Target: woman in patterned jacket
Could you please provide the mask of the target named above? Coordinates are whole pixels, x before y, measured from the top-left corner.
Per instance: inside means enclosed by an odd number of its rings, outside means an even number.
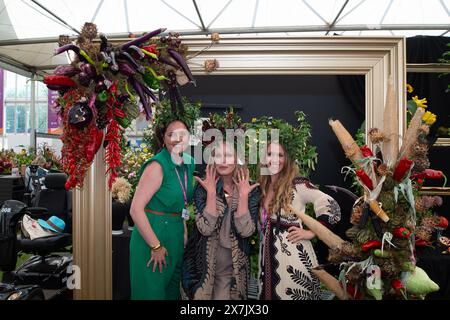
[[[301,211],[305,210],[306,203],[313,203],[316,219],[329,227],[337,223],[340,219],[340,208],[334,199],[320,191],[305,178],[298,176],[298,167],[283,145],[273,142],[268,145],[266,155],[266,167],[261,168],[265,173],[260,172],[260,181],[262,194],[261,209],[261,243],[260,266],[260,298],[266,300],[278,299],[287,300],[320,300],[320,283],[316,276],[310,270],[317,265],[317,259],[311,241],[315,236],[313,232],[303,229],[301,220],[289,210],[289,205]]]
[[[249,238],[257,229],[260,195],[258,184],[250,185],[248,169],[238,168],[236,152],[233,146],[222,141],[216,145],[212,153],[214,163],[207,166],[205,179],[196,178],[199,183],[194,193],[194,201],[196,212],[196,218],[194,230],[189,239],[185,254],[183,266],[183,291],[185,298],[207,300],[238,300],[247,299],[247,293],[250,274],[250,266],[249,255],[250,249]]]

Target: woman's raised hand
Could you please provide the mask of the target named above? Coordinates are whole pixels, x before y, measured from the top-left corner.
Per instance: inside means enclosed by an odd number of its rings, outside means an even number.
[[[219,178],[216,174],[216,170],[213,164],[208,164],[206,168],[206,176],[204,179],[198,178],[200,177],[195,176],[196,181],[208,192],[206,193],[212,194],[216,193],[216,185]]]
[[[245,196],[249,195],[251,191],[252,191],[257,187],[259,186],[259,182],[252,185],[250,185],[249,178],[249,170],[246,168],[240,168],[237,173],[237,177],[232,179],[237,186],[240,197],[241,196]]]

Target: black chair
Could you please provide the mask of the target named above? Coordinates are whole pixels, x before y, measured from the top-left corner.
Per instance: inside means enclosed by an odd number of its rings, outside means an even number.
[[[3,281],[16,285],[37,285],[43,289],[49,289],[55,292],[53,298],[66,297],[70,299],[71,293],[66,284],[67,276],[67,269],[72,262],[71,248],[72,240],[72,223],[71,192],[65,190],[67,175],[63,173],[48,173],[44,182],[45,188],[39,191],[33,201],[34,206],[30,207],[21,202],[13,200],[6,200],[0,212],[12,212],[4,216],[3,222],[7,222],[8,230],[7,236],[3,236],[3,247],[9,249],[7,254],[3,255],[4,263],[0,262],[0,270],[5,271]],[[54,215],[64,220],[66,224],[64,232],[59,234],[32,240],[21,235],[16,235],[19,230],[19,222],[25,213],[34,219],[41,219],[45,220]],[[23,253],[34,254],[14,271],[16,256]],[[11,236],[15,237],[15,242],[11,243]]]
[[[36,195],[32,202],[33,206],[26,209],[27,213],[34,219],[42,219],[46,220],[51,216],[56,216],[64,220],[66,227],[64,233],[49,237],[41,238],[32,240],[20,237],[18,245],[19,250],[26,253],[32,253],[44,257],[48,254],[65,248],[72,244],[72,192],[65,189],[65,184],[67,180],[67,175],[63,173],[48,173],[45,178],[44,183],[45,189],[40,190]]]

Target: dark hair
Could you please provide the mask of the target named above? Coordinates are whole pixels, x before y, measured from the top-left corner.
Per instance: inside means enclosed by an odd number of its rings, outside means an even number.
[[[181,122],[188,130],[188,126],[187,125],[183,120],[179,119],[175,119],[162,126],[157,126],[155,129],[154,133],[158,151],[160,151],[164,146],[164,137],[168,127],[173,123],[176,122]]]

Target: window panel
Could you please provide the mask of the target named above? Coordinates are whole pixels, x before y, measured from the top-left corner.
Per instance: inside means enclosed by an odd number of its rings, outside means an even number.
[[[47,133],[48,123],[47,125],[48,119],[48,108],[47,104],[41,103],[40,103],[36,105],[36,122],[37,120],[36,128],[37,132],[43,133]]]
[[[29,109],[30,111],[29,105],[19,104],[16,107],[16,133],[24,133],[29,132]]]
[[[5,117],[6,119],[5,123],[5,127],[6,133],[14,133],[15,131],[15,110],[14,105],[11,105],[7,104],[5,108],[5,112],[6,116]]]

